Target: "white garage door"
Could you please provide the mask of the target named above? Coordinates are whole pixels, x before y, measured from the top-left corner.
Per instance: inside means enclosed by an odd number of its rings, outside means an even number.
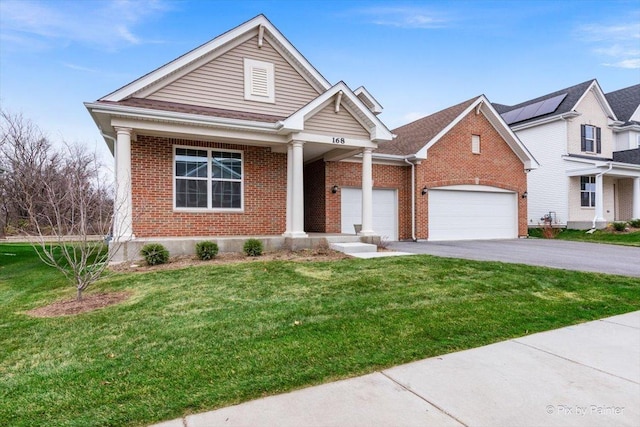
[[[384,239],[390,241],[395,241],[398,239],[397,230],[397,201],[396,190],[392,189],[374,189],[372,198],[373,210],[373,230]],[[341,188],[341,233],[351,234],[355,233],[354,224],[361,224],[362,220],[361,214],[362,208],[362,193],[361,189],[353,188]]]
[[[448,240],[497,239],[518,238],[517,221],[517,194],[496,188],[483,186],[481,191],[466,191],[462,189],[443,189],[430,189],[428,195],[429,202],[428,213],[429,241]]]

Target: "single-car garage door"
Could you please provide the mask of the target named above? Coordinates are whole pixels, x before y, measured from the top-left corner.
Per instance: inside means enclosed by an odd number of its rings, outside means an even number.
[[[373,211],[373,230],[384,239],[390,241],[395,241],[398,239],[397,228],[397,198],[395,189],[374,189],[372,197]],[[362,193],[361,189],[355,188],[341,188],[341,233],[354,234],[354,224],[361,224],[362,220],[361,216],[362,208]]]
[[[428,221],[429,233],[428,240],[432,241],[453,240],[489,239],[497,239],[518,238],[518,231],[517,194],[497,188],[485,186],[452,186],[428,190]]]

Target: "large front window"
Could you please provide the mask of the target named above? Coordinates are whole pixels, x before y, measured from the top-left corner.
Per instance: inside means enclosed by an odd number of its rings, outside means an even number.
[[[580,191],[581,199],[581,207],[595,207],[596,187],[595,180],[595,176],[587,176],[585,177],[580,177],[581,193]]]
[[[242,209],[243,166],[242,161],[242,153],[237,151],[226,151],[210,149],[196,149],[175,147],[175,208],[213,209],[225,209],[238,210]]]

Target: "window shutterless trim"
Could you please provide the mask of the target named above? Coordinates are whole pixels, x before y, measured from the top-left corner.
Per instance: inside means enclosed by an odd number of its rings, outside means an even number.
[[[173,195],[173,210],[177,212],[188,212],[192,213],[213,212],[219,212],[240,213],[244,212],[244,183],[245,179],[244,164],[244,152],[240,150],[200,147],[196,146],[174,145],[172,161],[173,163],[173,175],[172,179]],[[207,177],[192,178],[178,177],[176,174],[176,153],[177,149],[183,149],[201,151],[207,151]],[[207,207],[200,208],[198,207],[178,207],[176,195],[176,179],[195,180],[206,180],[207,184]],[[241,176],[240,180],[224,178],[218,178],[214,179],[212,176],[212,152],[227,152],[240,154],[241,168]],[[225,208],[211,207],[213,199],[212,190],[212,184],[215,182],[240,182],[240,208]]]

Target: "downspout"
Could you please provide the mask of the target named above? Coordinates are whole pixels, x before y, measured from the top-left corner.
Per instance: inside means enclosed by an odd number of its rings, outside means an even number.
[[[613,167],[613,165],[610,161],[608,169],[596,175],[596,181],[599,177],[604,180],[603,176],[607,173],[611,171]],[[596,225],[597,215],[597,211],[593,218],[592,229],[594,229],[595,231]],[[602,200],[600,201],[603,205],[603,211],[604,209],[604,181],[603,183],[603,190],[601,195],[600,196]]]
[[[407,158],[404,158],[404,161],[411,166],[411,217],[412,227],[411,225],[412,241],[417,242],[415,227],[415,164],[407,160]]]

